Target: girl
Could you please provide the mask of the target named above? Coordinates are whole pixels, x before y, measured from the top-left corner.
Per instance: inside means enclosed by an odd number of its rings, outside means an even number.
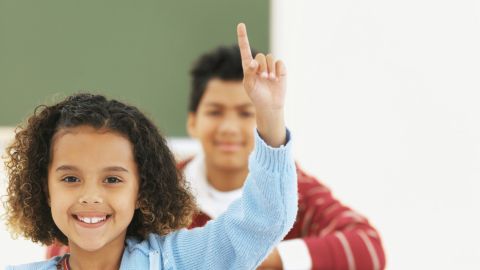
[[[233,204],[225,214],[202,228],[190,230],[181,229],[188,225],[195,210],[193,199],[177,171],[173,157],[154,125],[136,108],[98,95],[82,94],[74,95],[55,105],[42,107],[28,121],[25,128],[17,132],[14,143],[7,149],[8,197],[6,204],[7,224],[15,233],[44,244],[50,244],[56,240],[70,246],[70,253],[62,257],[55,257],[46,261],[6,269],[246,269],[254,269],[291,228],[296,214],[297,190],[295,170],[288,133],[285,128],[283,114],[286,72],[282,63],[262,54],[252,57],[245,26],[240,23],[237,28],[238,40],[241,49],[245,88],[257,111],[257,131],[255,137],[255,149],[250,158],[250,173],[244,187],[244,196]]]

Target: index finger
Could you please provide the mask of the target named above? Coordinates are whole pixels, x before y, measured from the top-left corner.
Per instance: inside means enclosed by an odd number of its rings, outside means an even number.
[[[243,66],[249,66],[251,61],[253,60],[250,47],[248,38],[245,24],[244,23],[240,23],[237,27],[237,33],[238,43],[241,55]]]

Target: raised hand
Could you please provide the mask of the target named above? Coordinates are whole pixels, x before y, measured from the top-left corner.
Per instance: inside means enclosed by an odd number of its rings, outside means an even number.
[[[264,141],[271,146],[277,147],[285,143],[285,138],[286,134],[283,114],[284,109],[286,86],[286,69],[281,60],[276,61],[271,54],[265,55],[260,53],[256,55],[254,60],[252,55],[247,34],[246,27],[242,22],[237,27],[238,44],[240,49],[244,76],[243,82],[245,90],[255,106],[257,115],[257,128]]]

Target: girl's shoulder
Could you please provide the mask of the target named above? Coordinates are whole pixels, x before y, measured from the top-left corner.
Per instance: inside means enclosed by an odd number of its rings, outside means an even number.
[[[161,236],[157,234],[149,234],[146,239],[142,240],[134,238],[127,238],[126,243],[126,248],[127,254],[124,254],[122,264],[130,265],[131,261],[139,262],[144,260],[162,262],[165,255],[162,251],[165,240],[176,235],[180,232],[178,230],[167,235]],[[6,270],[57,270],[56,266],[58,262],[62,257],[58,256],[45,261],[31,263],[6,267]]]
[[[146,238],[142,240],[136,238],[130,237],[126,239],[126,245],[125,250],[131,253],[137,251],[139,251],[147,255],[153,251],[161,252],[162,251],[165,240],[169,238],[178,233],[178,231],[174,231],[166,235],[161,236],[157,234],[153,233],[148,234]]]
[[[12,266],[8,266],[7,265],[6,270],[57,270],[56,266],[57,262],[62,258],[58,256],[45,261],[36,262],[18,265]]]

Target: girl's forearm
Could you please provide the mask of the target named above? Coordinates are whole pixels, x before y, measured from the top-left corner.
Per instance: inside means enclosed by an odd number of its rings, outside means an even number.
[[[257,109],[257,116],[256,118],[258,131],[263,140],[271,147],[278,147],[285,144],[286,136],[286,130],[283,112],[283,110],[271,111],[264,111]]]

